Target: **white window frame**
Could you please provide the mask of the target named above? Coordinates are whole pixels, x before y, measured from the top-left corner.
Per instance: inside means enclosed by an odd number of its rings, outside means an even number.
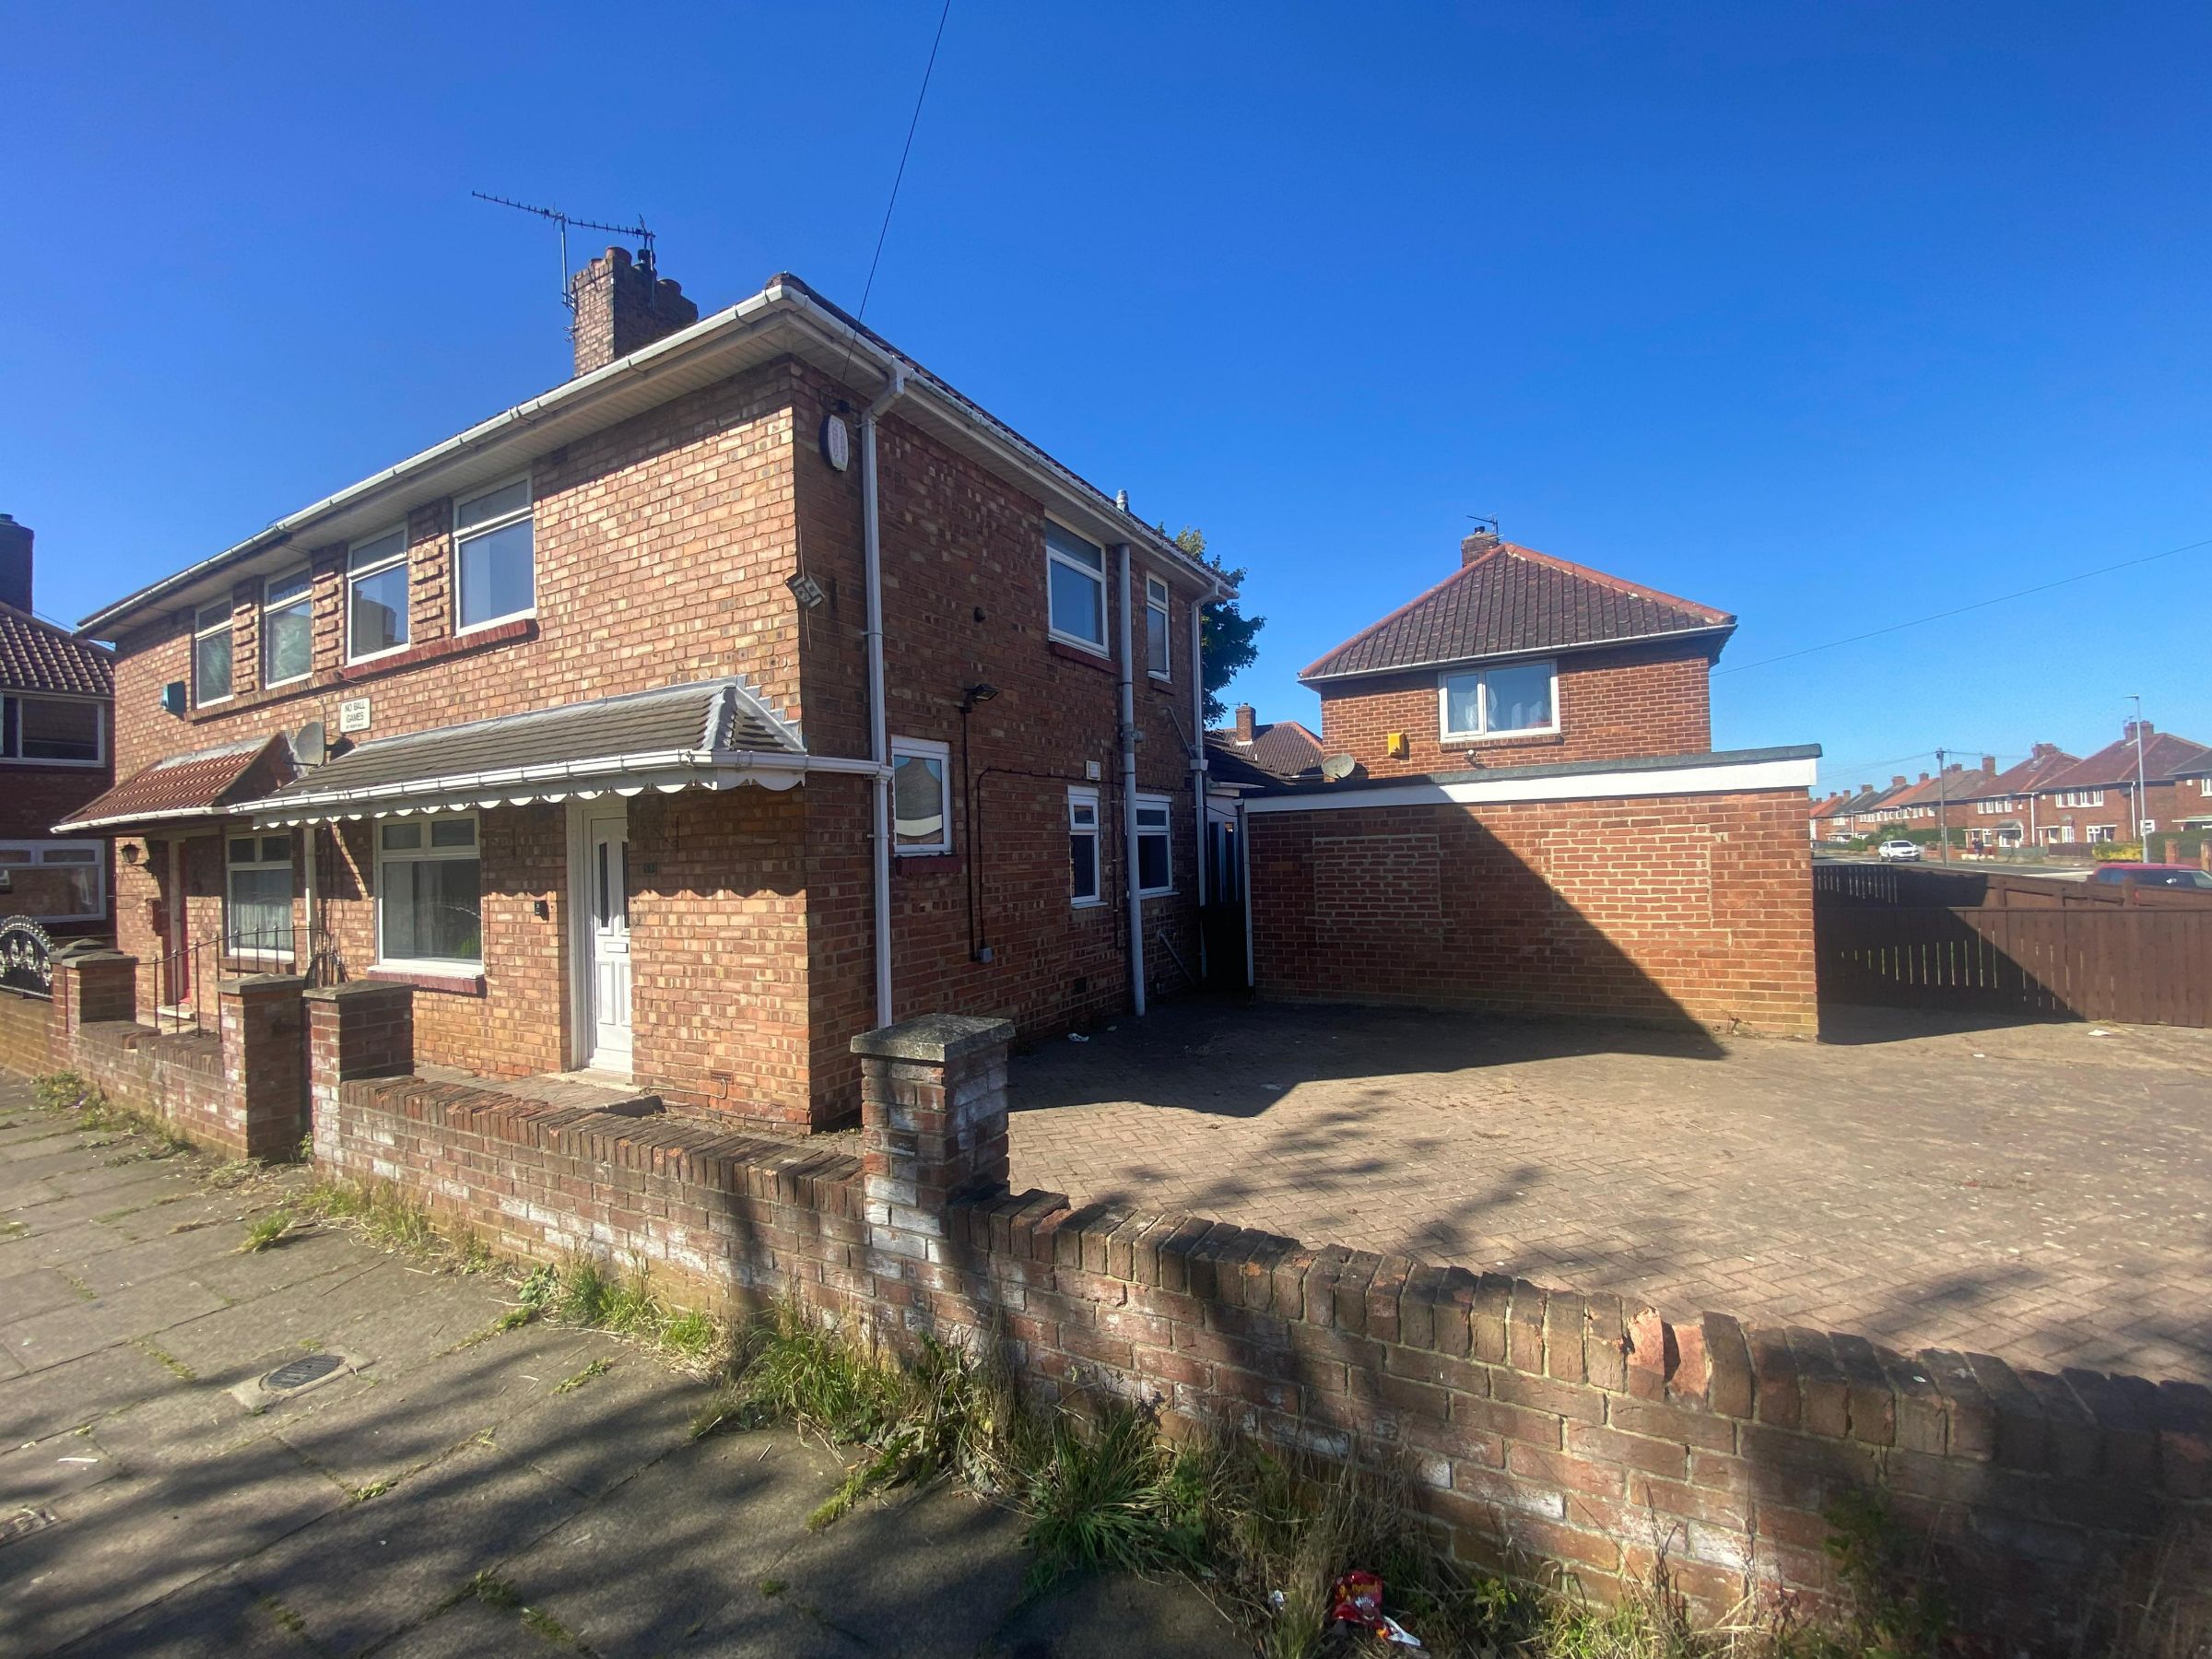
[[[2199,793],[2201,795],[2212,796],[2212,774],[2196,780]]]
[[[1139,886],[1136,890],[1140,898],[1171,896],[1175,892],[1174,877],[1172,798],[1161,794],[1137,794],[1131,796],[1135,818],[1135,839],[1139,844],[1138,865],[1131,874],[1132,882],[1138,880],[1142,866],[1141,842],[1147,839],[1157,837],[1163,844],[1167,867],[1166,885],[1152,887]],[[1147,827],[1146,815],[1156,811],[1160,815],[1158,828]]]
[[[311,566],[301,564],[263,578],[257,644],[259,659],[257,679],[262,689],[301,684],[312,678],[313,665],[313,577]],[[300,672],[280,679],[270,677],[274,637],[269,623],[276,614],[303,609],[307,624],[309,643],[308,666]],[[299,595],[277,604],[269,597],[278,582],[300,580],[305,584]]]
[[[1098,551],[1101,562],[1096,570],[1080,561],[1063,555],[1052,546],[1049,529],[1043,540],[1047,562],[1045,592],[1049,638],[1102,657],[1109,656],[1107,638],[1112,633],[1110,596],[1106,572],[1108,558],[1104,548],[1059,521],[1047,519],[1050,526]],[[1053,615],[1052,571],[1054,566],[1066,569],[1095,583],[1098,589],[1100,638],[1094,640],[1061,629]]]
[[[365,653],[357,650],[352,629],[355,589],[359,579],[382,574],[396,567],[406,573],[409,565],[409,546],[405,522],[347,546],[344,589],[346,659],[348,664],[374,661],[407,649],[412,642],[411,618],[407,606],[400,612],[407,636],[398,643]],[[397,541],[396,552],[379,555],[366,564],[358,562],[360,554],[394,536]],[[411,596],[411,577],[404,582]]]
[[[2060,792],[2057,805],[2064,809],[2083,809],[2102,806],[2105,792],[2101,789]]]
[[[1449,745],[1556,735],[1559,730],[1559,675],[1555,659],[1526,658],[1472,668],[1441,671],[1438,677],[1440,743]],[[1549,688],[1547,699],[1550,713],[1549,723],[1540,726],[1492,729],[1488,727],[1487,679],[1493,668],[1521,668],[1539,665],[1548,671]],[[1454,729],[1451,724],[1451,698],[1453,683],[1472,678],[1477,682],[1477,706],[1481,725],[1475,731]]]
[[[1094,891],[1088,897],[1074,893],[1072,853],[1070,869],[1071,905],[1075,908],[1094,908],[1105,905],[1104,846],[1100,789],[1091,786],[1071,785],[1067,791],[1067,819],[1070,838],[1086,835],[1092,841]],[[1091,820],[1088,826],[1077,825],[1077,807],[1088,807]]]
[[[890,742],[890,755],[894,769],[900,759],[909,758],[937,761],[942,804],[942,831],[935,843],[900,844],[896,838],[895,777],[894,781],[893,853],[902,856],[932,856],[947,854],[952,852],[953,806],[950,792],[949,746],[935,740],[894,736]]]
[[[1164,682],[1171,682],[1173,663],[1171,593],[1168,583],[1157,576],[1146,577],[1146,604],[1147,626],[1146,643],[1148,677]],[[1152,666],[1153,641],[1157,639],[1160,647],[1161,665]]]
[[[109,760],[109,735],[106,706],[95,700],[25,691],[9,691],[0,695],[0,766],[18,767],[94,769],[105,767]],[[27,756],[21,753],[20,704],[29,701],[74,704],[91,708],[94,717],[96,755],[89,759]],[[6,752],[11,743],[18,752]]]
[[[456,496],[453,500],[452,612],[455,638],[536,615],[535,509],[536,505],[533,479],[528,474],[503,478],[477,489],[465,497]],[[531,522],[531,604],[525,607],[462,625],[460,616],[465,545],[523,521]],[[462,530],[460,524],[462,508],[517,484],[524,486],[525,499],[522,508]]]
[[[377,968],[396,972],[464,977],[483,972],[482,947],[483,930],[482,828],[479,815],[474,812],[422,812],[403,818],[374,818],[375,913],[373,919]],[[479,953],[477,959],[388,958],[383,956],[382,915],[387,891],[384,869],[387,863],[409,863],[468,858],[479,863]],[[454,819],[467,819],[476,827],[470,846],[464,848],[433,848],[430,825]],[[383,827],[398,821],[423,825],[421,848],[389,853],[383,845]]]
[[[288,963],[294,960],[297,942],[292,912],[296,852],[292,831],[245,829],[228,831],[223,840],[224,866],[222,933],[224,959],[230,961],[258,963]],[[280,868],[286,873],[286,934],[293,942],[287,947],[254,946],[241,947],[236,943],[240,935],[233,924],[234,900],[232,876],[241,871],[259,872]],[[241,840],[253,841],[256,858],[242,862],[232,862],[231,842]],[[282,839],[286,849],[282,861],[262,857],[265,841]]]
[[[229,599],[216,604],[199,606],[194,613],[191,659],[193,706],[197,708],[212,707],[229,700],[234,697],[237,674],[236,654],[237,643],[234,608]],[[229,636],[230,654],[230,676],[220,696],[204,696],[200,672],[200,641],[218,633]],[[207,618],[219,614],[219,623],[211,623]]]
[[[107,843],[100,841],[69,840],[12,840],[0,842],[0,853],[22,853],[28,855],[21,860],[0,860],[0,873],[40,866],[90,870],[94,873],[95,908],[88,912],[37,915],[30,919],[44,922],[69,922],[104,920],[109,912]],[[46,854],[59,850],[91,856],[53,860]]]

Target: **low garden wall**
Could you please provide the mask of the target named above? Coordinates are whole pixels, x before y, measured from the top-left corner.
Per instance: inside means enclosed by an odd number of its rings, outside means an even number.
[[[1562,1571],[1602,1596],[1648,1578],[1660,1561],[1698,1615],[1722,1619],[1749,1593],[1819,1608],[1841,1592],[1827,1545],[1839,1502],[1871,1494],[1947,1578],[1970,1625],[2050,1641],[2075,1618],[2156,1578],[2170,1599],[2212,1583],[2212,1390],[2074,1371],[2055,1377],[1947,1350],[1902,1356],[1848,1335],[1746,1325],[1720,1313],[1674,1323],[1621,1300],[1273,1235],[1201,1217],[1156,1215],[1007,1188],[1006,1023],[936,1017],[864,1035],[862,1157],[759,1138],[637,1100],[621,1112],[565,1107],[412,1077],[411,991],[381,982],[303,992],[298,980],[226,982],[220,1035],[167,1039],[111,1015],[130,997],[129,959],[90,956],[59,969],[53,1006],[0,996],[0,1065],[78,1070],[119,1100],[224,1151],[290,1155],[312,1100],[313,1158],[331,1176],[392,1186],[506,1255],[550,1261],[576,1253],[649,1270],[675,1299],[727,1311],[787,1297],[899,1347],[925,1333],[999,1344],[1023,1386],[1045,1401],[1092,1389],[1146,1400],[1172,1420],[1218,1425],[1330,1461],[1406,1467],[1418,1506],[1459,1558],[1494,1571]]]
[[[315,1158],[338,1176],[389,1182],[507,1253],[546,1260],[579,1251],[646,1267],[710,1306],[753,1305],[782,1294],[898,1344],[923,1331],[1001,1342],[1023,1383],[1041,1396],[1100,1388],[1332,1460],[1406,1462],[1420,1509],[1470,1563],[1524,1572],[1547,1562],[1605,1595],[1648,1576],[1661,1558],[1694,1610],[1717,1620],[1752,1592],[1820,1606],[1838,1594],[1828,1518],[1848,1493],[1878,1494],[1890,1515],[1933,1550],[1971,1621],[2048,1633],[2132,1573],[2161,1572],[2169,1592],[2212,1577],[2205,1528],[2212,1488],[2212,1392],[2079,1371],[2041,1376],[1980,1355],[1890,1353],[1855,1336],[1747,1326],[1722,1314],[1676,1324],[1618,1300],[1288,1239],[1200,1218],[1146,1214],[1006,1189],[1004,1024],[935,1018],[858,1039],[865,1067],[863,1159],[731,1134],[697,1121],[562,1108],[410,1077],[318,1080]],[[344,1053],[343,1006],[317,1006],[317,1056]]]

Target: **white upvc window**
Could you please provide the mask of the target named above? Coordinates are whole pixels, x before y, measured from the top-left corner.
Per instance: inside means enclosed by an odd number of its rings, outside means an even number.
[[[98,767],[106,761],[106,724],[101,705],[92,700],[10,693],[0,698],[0,762],[45,766]]]
[[[409,643],[407,544],[405,524],[372,538],[354,544],[348,548],[347,573],[347,661],[359,662],[398,651]]]
[[[2212,774],[2197,780],[2198,793],[2202,795],[2212,796]]]
[[[2090,845],[2114,841],[2117,838],[2115,825],[2092,825],[2088,827],[2086,839]]]
[[[8,895],[7,912],[46,922],[97,920],[106,916],[106,843],[94,841],[0,841],[0,892]]]
[[[951,851],[951,817],[947,786],[948,747],[940,742],[894,736],[890,746],[893,769],[892,790],[893,847],[900,855],[947,853]]]
[[[1166,680],[1171,677],[1171,605],[1169,585],[1156,576],[1146,579],[1146,641],[1147,671],[1151,677]]]
[[[1549,659],[1498,665],[1480,669],[1448,673],[1440,677],[1440,736],[1446,744],[1498,737],[1549,734],[1559,731],[1556,665]]]
[[[194,706],[206,706],[229,700],[232,694],[233,650],[233,621],[231,606],[225,602],[201,607],[195,615],[193,649]]]
[[[1103,548],[1048,520],[1045,529],[1047,558],[1049,630],[1053,638],[1102,653],[1106,651],[1106,557]]]
[[[456,633],[535,615],[534,533],[531,485],[527,476],[456,502],[454,511]]]
[[[312,574],[306,565],[265,580],[261,625],[261,684],[265,688],[307,678],[312,668]]]
[[[1166,895],[1173,892],[1170,800],[1167,796],[1139,794],[1133,797],[1136,836],[1136,875],[1138,894],[1142,897]]]
[[[290,960],[292,957],[293,839],[288,830],[237,834],[227,838],[225,907],[225,950],[231,958],[265,961]]]
[[[1068,805],[1072,903],[1079,908],[1103,903],[1099,790],[1078,786],[1068,789]]]
[[[2104,790],[2062,791],[2058,797],[2058,806],[2063,808],[2087,808],[2100,806],[2104,803]]]
[[[388,818],[377,823],[376,893],[379,966],[432,972],[477,971],[482,967],[480,870],[477,821],[473,813]]]

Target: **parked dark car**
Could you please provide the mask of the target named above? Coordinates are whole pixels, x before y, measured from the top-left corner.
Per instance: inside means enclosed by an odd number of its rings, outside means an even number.
[[[2088,878],[2094,884],[2119,886],[2143,886],[2212,891],[2212,875],[2193,866],[2116,862],[2099,866]]]

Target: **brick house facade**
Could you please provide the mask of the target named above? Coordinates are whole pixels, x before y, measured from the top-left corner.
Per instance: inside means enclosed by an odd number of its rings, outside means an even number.
[[[332,977],[404,978],[414,985],[417,1053],[488,1076],[519,1076],[606,1062],[625,974],[629,1068],[673,1103],[790,1127],[826,1126],[858,1108],[854,1033],[915,1011],[1006,1016],[1031,1033],[1066,1027],[1181,988],[1196,943],[1194,607],[1225,590],[1216,575],[790,276],[701,323],[673,286],[612,250],[578,277],[577,379],[94,616],[85,631],[117,643],[119,787],[78,822],[125,845],[119,946],[150,964],[196,949],[266,966],[241,917],[281,933],[284,959]],[[685,749],[652,776],[604,755],[511,778],[482,767],[463,780],[442,757],[499,752],[503,721],[529,715],[584,728],[625,717],[618,700],[675,688],[729,688],[771,733],[772,753]],[[328,762],[149,807],[182,762],[214,776],[271,741],[281,759],[311,722],[330,746]],[[875,780],[892,802],[894,768],[888,1010],[876,995]],[[346,796],[345,782],[409,743],[430,771]],[[874,425],[881,622],[870,628],[866,485]],[[194,992],[171,971],[139,973],[141,1017]],[[873,757],[870,635],[880,639],[886,754]],[[465,915],[448,916],[441,856],[476,872]],[[1135,740],[1125,770],[1120,709],[1125,633]],[[594,889],[596,859],[613,861],[615,898]]]
[[[2149,819],[2158,833],[2171,831],[2212,811],[2212,792],[2203,788],[2204,773],[2212,771],[2212,748],[2141,722],[2140,766],[2143,782],[2139,807],[2137,722],[2124,722],[2121,738],[2083,759],[2043,777],[2033,790],[2037,837],[2041,845],[2086,847],[2107,841],[2127,842],[2138,839],[2136,819]]]
[[[1241,802],[1253,981],[1262,994],[1320,1001],[1380,1001],[1524,1014],[1582,1015],[1806,1036],[1815,1029],[1809,849],[1804,828],[1815,747],[1713,753],[1707,675],[1735,623],[1731,616],[1480,534],[1467,537],[1454,575],[1318,660],[1300,676],[1323,699],[1323,746],[1356,763],[1347,778],[1264,786]]]
[[[30,528],[0,512],[0,917],[29,917],[57,936],[103,935],[112,924],[112,848],[99,838],[57,835],[52,827],[108,788],[113,781],[112,726],[113,689],[111,653],[33,615],[34,535]]]

